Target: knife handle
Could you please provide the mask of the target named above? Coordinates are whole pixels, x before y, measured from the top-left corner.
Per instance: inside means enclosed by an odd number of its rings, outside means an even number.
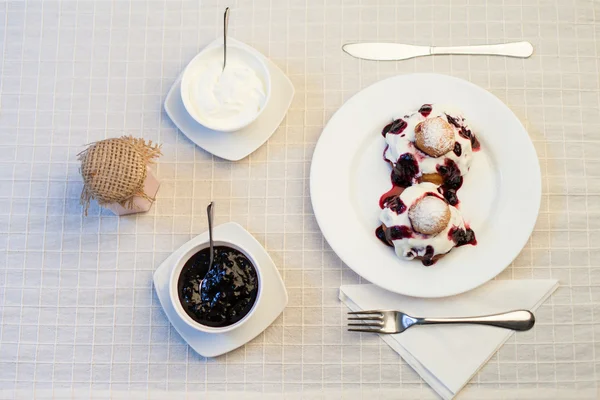
[[[522,58],[527,58],[533,54],[533,46],[528,42],[517,42],[513,43],[490,45],[463,46],[441,47],[431,47],[431,55],[450,54],[482,55],[494,55],[515,57]]]

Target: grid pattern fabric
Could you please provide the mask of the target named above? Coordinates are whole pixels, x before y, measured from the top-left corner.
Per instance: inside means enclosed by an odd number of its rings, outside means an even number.
[[[505,101],[527,127],[539,156],[543,177],[543,196],[536,230],[520,255],[498,279],[558,278],[562,286],[537,312],[538,323],[532,331],[513,336],[468,385],[465,394],[477,399],[496,394],[512,397],[579,397],[596,391],[600,373],[600,2],[593,0],[204,0],[61,0],[0,1],[0,398],[82,393],[117,396],[131,390],[137,393],[240,391],[262,394],[293,393],[386,393],[392,398],[436,398],[420,377],[376,336],[349,334],[344,330],[344,308],[337,299],[339,285],[362,282],[330,249],[317,226],[310,204],[308,180],[312,152],[326,121],[353,94],[377,80],[408,72],[436,72],[464,78],[481,86]],[[206,229],[205,208],[212,198],[216,203],[215,222],[237,221],[264,245],[277,264],[289,292],[290,304],[273,325],[246,346],[221,357],[206,359],[195,354],[169,325],[152,287],[152,272],[174,249]],[[220,34],[224,7],[231,6],[230,35],[257,48],[284,70],[296,87],[296,96],[284,121],[266,145],[241,162],[225,162],[195,146],[173,126],[161,107],[170,85],[197,51]],[[93,203],[85,219],[79,201],[82,185],[76,156],[89,143],[126,134],[163,144],[156,171],[162,185],[152,210],[148,213],[119,219]],[[386,63],[361,62],[342,53],[341,44],[356,41],[393,41],[416,44],[453,45],[494,43],[529,39],[535,46],[535,55],[527,60],[496,57],[441,56]]]

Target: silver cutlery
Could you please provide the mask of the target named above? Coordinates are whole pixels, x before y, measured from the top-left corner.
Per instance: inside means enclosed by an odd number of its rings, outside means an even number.
[[[347,320],[360,322],[358,323],[348,323],[349,331],[388,334],[401,333],[413,326],[417,325],[450,324],[470,324],[485,325],[518,331],[526,331],[532,328],[535,323],[535,317],[530,311],[524,310],[517,310],[504,313],[489,315],[470,317],[430,318],[424,318],[414,317],[399,311],[389,310],[370,310],[366,311],[349,312],[350,317]]]
[[[214,266],[214,251],[213,228],[213,212],[214,202],[211,202],[207,207],[208,231],[209,229],[209,253],[210,251],[209,260],[209,268],[207,272],[211,270]],[[204,285],[205,279],[202,279],[199,284],[200,288],[199,291],[202,292]]]
[[[384,61],[403,60],[421,56],[454,54],[469,55],[493,55],[526,58],[530,57],[533,53],[533,46],[528,42],[516,42],[511,43],[488,45],[460,46],[445,47],[423,46],[419,46],[395,43],[352,43],[343,45],[342,48],[347,54],[357,58],[369,60]]]
[[[227,7],[224,12],[223,31],[224,44],[223,65],[222,71],[224,71],[226,65],[227,55],[227,37],[229,18],[229,7]]]
[[[214,251],[213,230],[213,210],[214,202],[211,201],[207,208],[207,214],[209,229],[209,242],[210,254],[209,263],[211,267],[214,261]]]

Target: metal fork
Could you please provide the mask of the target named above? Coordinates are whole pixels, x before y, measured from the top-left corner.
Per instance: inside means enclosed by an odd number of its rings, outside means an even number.
[[[389,310],[371,310],[363,311],[349,312],[348,321],[359,321],[362,323],[349,323],[348,326],[357,328],[349,328],[348,331],[388,334],[400,333],[415,325],[450,324],[472,324],[485,325],[520,331],[526,331],[532,328],[535,322],[535,317],[530,311],[524,310],[519,310],[496,314],[480,316],[470,317],[436,318],[424,318],[414,317],[399,311]]]

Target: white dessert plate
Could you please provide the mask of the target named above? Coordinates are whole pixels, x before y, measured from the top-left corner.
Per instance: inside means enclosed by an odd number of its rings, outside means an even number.
[[[350,268],[367,280],[390,291],[416,297],[444,297],[466,292],[488,281],[504,270],[524,247],[535,225],[541,200],[541,175],[536,153],[528,134],[518,119],[505,104],[489,92],[467,81],[439,74],[411,74],[397,76],[378,82],[356,94],[339,109],[327,124],[318,142],[312,160],[310,183],[312,203],[319,226],[331,247]],[[398,258],[392,249],[381,243],[375,236],[375,229],[380,225],[378,201],[381,195],[391,188],[390,167],[382,158],[385,145],[381,130],[390,121],[418,108],[425,103],[447,104],[462,110],[481,143],[481,150],[475,154],[473,163],[458,194],[460,201],[459,208],[477,236],[478,245],[456,248],[431,267],[425,267],[417,260],[405,261]]]
[[[290,80],[279,67],[255,49],[235,39],[227,38],[230,42],[246,49],[264,59],[271,76],[271,97],[259,117],[249,125],[240,130],[233,132],[223,132],[215,131],[205,127],[194,120],[185,109],[181,96],[181,74],[177,79],[167,94],[164,105],[165,111],[177,128],[198,146],[220,158],[232,161],[241,160],[255,151],[269,139],[283,120],[291,104],[295,90]],[[206,47],[222,45],[222,38],[211,43]]]
[[[174,309],[169,293],[170,274],[179,257],[195,246],[208,241],[208,232],[198,235],[183,245],[166,259],[154,273],[154,286],[160,302],[169,321],[186,342],[199,354],[206,357],[215,357],[233,350],[250,341],[272,324],[288,303],[288,295],[281,277],[274,263],[266,251],[254,237],[237,223],[230,222],[214,227],[214,240],[231,242],[237,244],[248,252],[255,261],[262,274],[262,292],[254,311],[240,327],[228,332],[216,333],[206,333],[195,329],[184,322]]]

